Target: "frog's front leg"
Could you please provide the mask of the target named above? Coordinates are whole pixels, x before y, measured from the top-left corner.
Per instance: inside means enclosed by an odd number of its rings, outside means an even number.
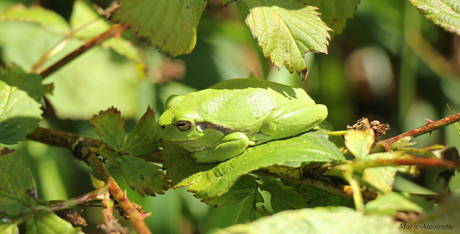
[[[312,104],[303,100],[295,100],[286,103],[272,110],[265,118],[261,128],[261,132],[266,135],[273,136],[274,139],[298,135],[299,134],[310,130],[323,121],[328,116],[327,107],[320,104]]]
[[[224,136],[224,137],[205,150],[190,153],[192,157],[198,163],[206,163],[221,162],[239,155],[248,147],[249,141],[248,137],[244,133],[238,132],[234,132]]]

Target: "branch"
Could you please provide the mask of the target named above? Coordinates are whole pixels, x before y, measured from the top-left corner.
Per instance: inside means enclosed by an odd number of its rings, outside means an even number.
[[[377,142],[375,147],[378,148],[383,147],[384,150],[387,151],[391,149],[391,145],[397,141],[405,137],[410,137],[411,139],[424,134],[429,133],[435,130],[445,126],[449,125],[458,121],[460,121],[460,112],[455,114],[436,121],[431,121],[425,125],[423,126],[407,132],[388,139]]]
[[[80,55],[89,50],[95,46],[100,44],[106,40],[119,33],[120,33],[129,28],[129,25],[125,24],[116,24],[98,36],[88,41],[80,47],[75,50],[54,64],[38,73],[42,76],[42,79],[44,79],[53,73],[67,64]]]
[[[108,185],[108,189],[111,195],[117,200],[124,210],[129,216],[134,227],[139,234],[144,234],[151,233],[144,221],[145,215],[140,213],[129,200],[126,195],[114,180],[101,162],[92,151],[92,148],[99,148],[105,144],[101,141],[96,139],[85,137],[75,134],[49,129],[39,127],[27,136],[27,139],[44,143],[49,145],[66,148],[72,151],[75,157],[80,160],[84,160],[94,171],[98,177]],[[113,150],[108,146],[104,146],[108,150]]]

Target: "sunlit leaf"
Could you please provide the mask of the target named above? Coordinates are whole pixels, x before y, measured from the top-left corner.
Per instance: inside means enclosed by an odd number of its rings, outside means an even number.
[[[437,25],[450,32],[455,34],[460,35],[460,5],[457,0],[407,0],[421,12],[424,17],[430,20]]]
[[[291,233],[361,233],[398,234],[403,232],[399,228],[399,223],[394,221],[392,217],[388,216],[375,215],[369,216],[346,207],[329,207],[325,208],[319,208],[283,211],[267,217],[261,218],[248,224],[240,224],[215,232],[218,234],[249,233],[254,234],[259,233],[268,234]]]
[[[263,52],[266,57],[270,56],[272,62],[279,68],[284,65],[289,72],[301,72],[307,67],[304,58],[305,53],[312,51],[316,52],[327,53],[328,40],[330,37],[327,31],[330,30],[326,25],[318,16],[319,13],[315,11],[315,8],[294,0],[279,1],[273,0],[241,0],[248,6],[250,13],[246,19],[246,23],[251,30],[254,37],[257,37]]]
[[[11,151],[6,148],[0,151],[0,216],[8,216],[6,217],[16,218],[30,211],[31,208],[35,206],[36,200],[36,191],[31,171],[23,165],[18,152],[14,150]]]
[[[73,227],[70,223],[62,219],[54,213],[50,213],[45,210],[38,210],[33,218],[29,219],[26,223],[26,234],[66,234],[76,234],[78,231],[78,229]]]
[[[194,192],[196,197],[203,199],[203,201],[211,200],[226,193],[240,176],[263,167],[295,161],[300,162],[330,162],[344,159],[343,155],[339,152],[335,145],[327,140],[327,135],[320,131],[312,131],[299,136],[288,139],[274,141],[254,147],[250,147],[241,155],[220,164],[209,170],[196,173],[180,182],[176,187],[189,186],[188,190]],[[187,157],[182,160],[188,161],[187,156],[185,153],[180,157]],[[168,171],[171,169],[175,171],[172,164]],[[191,162],[188,166],[194,166]]]
[[[152,45],[159,47],[161,51],[168,52],[170,56],[190,53],[196,44],[196,33],[199,20],[205,8],[207,1],[199,0],[179,0],[175,1],[163,0],[120,0],[120,8],[117,9],[112,17],[113,20],[129,24],[133,28],[138,28],[138,34],[149,37]]]
[[[40,76],[33,74],[27,74],[17,67],[6,69],[0,67],[0,143],[9,144],[14,144],[21,140],[24,140],[27,134],[33,131],[41,120],[41,111],[40,106],[41,96],[43,93],[43,89]]]
[[[322,21],[323,21],[333,30],[335,34],[342,34],[343,29],[345,28],[347,19],[353,18],[360,0],[299,0],[305,4],[317,7],[318,9],[317,11],[321,13],[320,17]]]
[[[134,128],[127,137],[123,151],[124,151],[134,156],[144,155],[145,154],[150,153],[158,149],[159,145],[159,136],[157,132],[158,128],[158,124],[155,120],[154,113],[150,107],[148,107],[147,112],[143,116],[138,122]]]
[[[52,32],[59,34],[68,34],[70,30],[69,25],[64,18],[55,12],[38,6],[28,8],[21,4],[17,4],[12,6],[0,15],[0,21],[20,21],[36,23],[40,25],[44,28]]]
[[[160,168],[152,163],[148,162],[141,158],[130,156],[122,156],[117,162],[119,163],[122,170],[125,178],[129,186],[143,196],[146,194],[152,196],[156,194],[164,194],[163,191],[169,189],[169,183],[166,179],[165,175],[160,169]]]
[[[345,143],[347,147],[347,148],[356,158],[360,158],[365,156],[369,153],[372,146],[374,142],[374,132],[369,130],[364,131],[352,130],[348,130],[345,136]]]
[[[99,112],[99,115],[94,115],[89,121],[93,127],[93,128],[102,141],[117,151],[121,150],[124,145],[125,135],[125,121],[120,112],[115,108],[112,107],[107,110]]]

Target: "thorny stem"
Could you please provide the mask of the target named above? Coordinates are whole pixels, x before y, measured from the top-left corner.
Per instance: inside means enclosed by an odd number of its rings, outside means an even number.
[[[80,47],[75,50],[54,64],[47,68],[43,70],[38,74],[42,76],[42,79],[44,79],[73,60],[80,55],[94,47],[100,44],[106,40],[119,33],[120,33],[129,28],[129,25],[125,24],[116,24],[109,29],[98,36],[88,41]]]
[[[93,169],[97,176],[107,184],[110,193],[120,204],[128,215],[129,215],[134,227],[139,234],[144,234],[151,233],[144,221],[144,219],[138,210],[135,209],[133,205],[129,200],[126,195],[118,185],[101,162],[92,151],[91,148],[103,146],[103,142],[99,140],[88,138],[74,134],[39,127],[27,136],[27,139],[41,142],[49,145],[67,148],[73,152],[76,158],[83,160]]]
[[[442,127],[449,125],[458,121],[460,121],[460,112],[453,115],[444,118],[439,120],[430,122],[423,126],[415,129],[396,136],[388,139],[377,142],[376,146],[377,150],[379,148],[384,148],[381,150],[383,150],[387,151],[391,149],[391,145],[402,138],[407,137],[413,138],[433,131]]]

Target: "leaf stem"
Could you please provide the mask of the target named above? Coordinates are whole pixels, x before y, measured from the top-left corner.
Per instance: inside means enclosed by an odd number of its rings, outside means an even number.
[[[129,28],[129,25],[125,24],[116,24],[98,36],[88,41],[80,47],[75,50],[54,64],[38,73],[42,76],[42,79],[44,79],[53,73],[67,64],[80,55],[106,40],[119,33],[120,33]]]

